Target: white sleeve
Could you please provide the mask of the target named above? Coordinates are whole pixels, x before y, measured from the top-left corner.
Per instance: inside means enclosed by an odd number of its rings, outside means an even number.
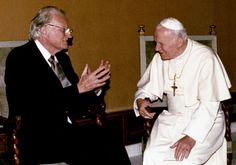
[[[198,108],[192,116],[189,124],[183,133],[190,136],[191,137],[197,141],[202,142],[203,142],[206,137],[211,129],[214,123],[217,116],[218,112],[220,108],[220,102],[213,102],[201,101],[201,102]]]
[[[161,58],[159,54],[156,54],[153,58],[142,77],[137,84],[137,91],[135,92],[133,108],[135,112],[136,116],[140,116],[139,115],[136,102],[137,99],[140,98],[145,99],[143,98],[148,98],[152,101],[154,101],[158,99],[163,97],[163,78],[163,67]]]

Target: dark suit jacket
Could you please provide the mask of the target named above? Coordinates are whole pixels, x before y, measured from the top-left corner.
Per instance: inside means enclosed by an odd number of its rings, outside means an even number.
[[[5,79],[7,96],[9,107],[9,116],[10,118],[16,115],[21,115],[22,118],[21,123],[21,129],[22,137],[21,141],[23,145],[21,146],[24,153],[25,159],[29,158],[37,163],[47,163],[60,161],[65,154],[61,152],[63,148],[68,147],[67,141],[70,141],[69,131],[71,126],[67,123],[66,112],[70,113],[74,111],[78,114],[80,110],[84,110],[86,106],[87,100],[92,100],[91,97],[96,97],[94,92],[82,94],[79,94],[76,83],[80,80],[79,79],[73,68],[68,55],[63,51],[56,54],[57,58],[72,86],[65,88],[63,88],[60,82],[46,61],[33,41],[30,41],[22,46],[13,49],[9,54],[6,61]]]
[[[21,115],[20,141],[21,165],[34,165],[42,163],[52,163],[64,161],[72,165],[92,165],[96,164],[111,165],[131,165],[125,149],[116,131],[112,131],[107,127],[100,128],[92,126],[84,127],[79,127],[76,125],[71,125],[67,123],[66,113],[73,117],[86,113],[88,104],[92,104],[103,100],[104,93],[98,98],[93,91],[81,94],[77,90],[77,84],[79,79],[73,68],[68,55],[63,51],[56,54],[57,58],[72,86],[63,88],[60,82],[46,61],[33,41],[30,41],[24,45],[13,49],[9,54],[6,61],[5,79],[7,96],[9,107],[9,119],[17,115]],[[108,86],[104,86],[104,92]]]

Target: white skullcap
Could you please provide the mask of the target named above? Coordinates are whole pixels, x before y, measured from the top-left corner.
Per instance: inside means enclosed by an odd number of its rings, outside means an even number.
[[[170,17],[171,18],[167,18],[165,19],[160,22],[160,25],[168,29],[175,30],[184,30],[184,27],[180,21],[174,18]]]

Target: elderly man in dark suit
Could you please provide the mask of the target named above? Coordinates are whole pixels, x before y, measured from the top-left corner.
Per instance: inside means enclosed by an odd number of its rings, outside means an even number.
[[[75,128],[67,114],[78,114],[82,106],[86,107],[85,103],[90,102],[87,100],[94,100],[101,93],[101,89],[110,78],[110,65],[108,61],[101,61],[100,65],[95,71],[91,71],[88,65],[86,65],[80,78],[79,79],[73,68],[69,57],[67,53],[69,42],[72,38],[72,31],[69,27],[68,21],[63,10],[53,6],[48,6],[39,10],[36,16],[32,19],[30,27],[30,41],[24,45],[13,49],[8,56],[6,62],[5,79],[7,96],[9,107],[9,118],[19,115],[21,116],[21,136],[20,140],[21,158],[22,165],[50,164],[51,163],[65,162],[69,164],[83,164],[78,161],[84,157],[79,147],[80,137],[82,134],[76,132]],[[93,160],[93,154],[90,159]],[[88,161],[86,164],[90,164]]]

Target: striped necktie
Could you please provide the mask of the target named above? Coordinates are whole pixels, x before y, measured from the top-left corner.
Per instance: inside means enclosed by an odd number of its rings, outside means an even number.
[[[63,70],[60,64],[56,61],[54,56],[52,54],[51,57],[48,59],[51,64],[51,67],[54,72],[57,76],[61,83],[63,87],[64,88],[70,86],[71,86],[71,84],[65,75]]]

